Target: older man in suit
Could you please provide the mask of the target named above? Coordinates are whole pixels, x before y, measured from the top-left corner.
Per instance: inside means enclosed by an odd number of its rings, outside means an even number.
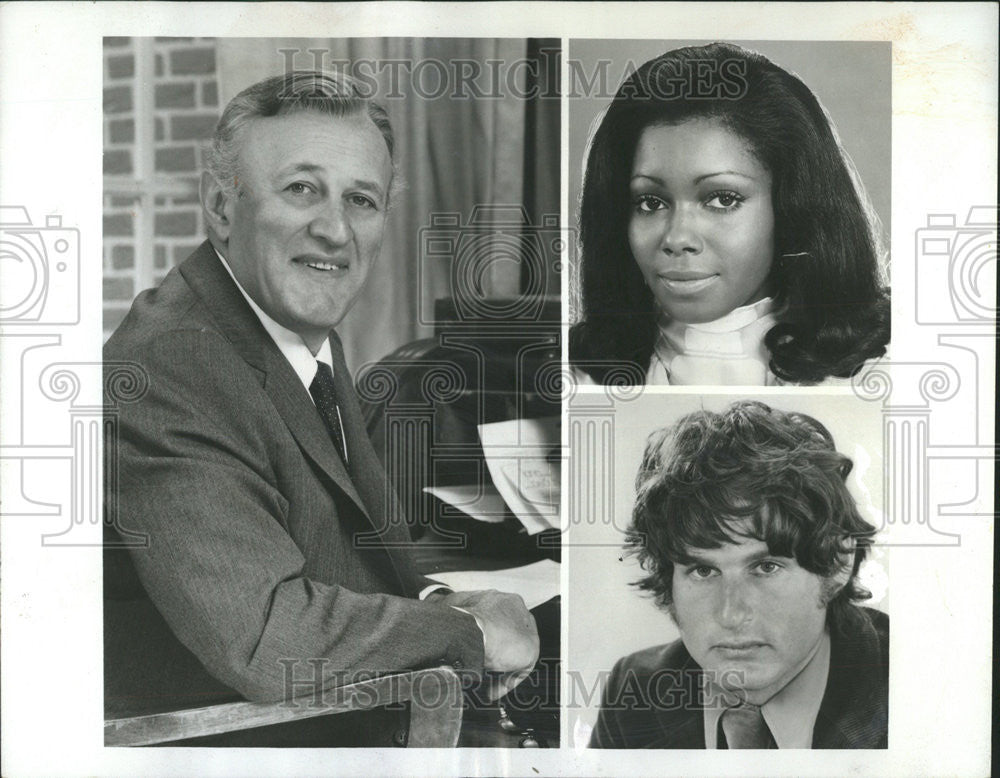
[[[163,710],[238,698],[266,701],[303,693],[306,679],[325,688],[379,673],[446,663],[473,675],[493,672],[493,694],[502,694],[524,677],[538,657],[538,632],[520,597],[492,592],[451,593],[416,573],[407,550],[408,530],[387,520],[392,494],[367,437],[335,327],[349,310],[377,262],[393,180],[393,136],[385,110],[362,96],[350,79],[311,72],[293,72],[251,86],[229,103],[216,130],[209,169],[203,176],[200,196],[210,238],[155,289],[142,293],[105,348],[105,360],[136,362],[148,375],[148,390],[141,400],[120,409],[119,488],[112,492],[121,526],[148,538],[147,546],[105,552],[106,707],[109,713]],[[401,745],[407,738],[399,711],[383,710],[216,738],[211,744],[278,745]]]
[[[682,636],[677,642],[640,651],[618,660],[607,683],[591,746],[605,748],[713,749],[820,748],[883,748],[887,747],[889,620],[886,614],[854,604],[869,595],[857,582],[857,573],[876,530],[862,518],[845,484],[853,463],[837,451],[827,428],[808,415],[778,411],[758,402],[738,402],[722,413],[697,412],[650,436],[637,480],[637,498],[627,542],[648,575],[637,583],[667,609]]]

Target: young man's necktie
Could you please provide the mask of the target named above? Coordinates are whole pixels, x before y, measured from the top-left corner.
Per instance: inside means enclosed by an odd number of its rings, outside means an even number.
[[[767,749],[777,747],[762,714],[760,707],[752,704],[745,703],[740,706],[729,708],[724,712],[721,718],[721,724],[728,749]]]

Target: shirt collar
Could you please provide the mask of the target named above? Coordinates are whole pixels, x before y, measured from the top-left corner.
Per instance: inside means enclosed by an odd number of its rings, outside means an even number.
[[[756,302],[738,307],[718,319],[708,322],[685,324],[681,326],[699,331],[713,333],[722,333],[733,332],[744,328],[770,313],[774,311],[774,302],[772,297],[766,297]]]
[[[267,313],[263,311],[244,289],[235,276],[225,257],[217,249],[216,254],[257,317],[278,348],[289,363],[304,386],[308,390],[315,376],[317,368],[316,362],[321,361],[331,366],[332,371],[332,354],[329,340],[324,340],[318,353],[314,356],[299,335],[276,322]]]
[[[828,680],[830,659],[830,637],[828,632],[824,632],[819,645],[808,663],[786,686],[761,706],[761,712],[779,749],[807,749],[812,747],[813,732]],[[718,722],[726,708],[725,701],[733,695],[724,693],[713,693],[707,698],[715,704],[704,708],[703,715],[706,749],[717,749]]]
[[[773,298],[767,297],[749,305],[742,306],[711,322],[691,324],[677,321],[660,322],[659,334],[647,373],[647,384],[708,385],[764,385],[772,382],[768,366],[770,356],[764,341],[766,334],[777,322]]]

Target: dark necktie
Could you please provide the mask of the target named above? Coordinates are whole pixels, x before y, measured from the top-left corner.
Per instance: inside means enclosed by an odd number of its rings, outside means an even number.
[[[332,370],[329,365],[321,361],[317,361],[317,372],[309,388],[312,397],[338,452],[346,465],[348,461],[347,451],[340,410],[337,399]]]
[[[728,749],[768,749],[776,746],[770,731],[763,717],[760,707],[748,703],[727,709],[720,718]]]

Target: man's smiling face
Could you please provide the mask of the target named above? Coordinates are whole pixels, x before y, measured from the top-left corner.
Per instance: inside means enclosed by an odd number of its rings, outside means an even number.
[[[247,293],[272,319],[301,336],[314,352],[355,302],[378,256],[385,223],[392,169],[389,153],[381,133],[365,114],[337,118],[310,110],[253,120],[241,132],[236,196],[227,196],[224,208],[228,231],[223,252],[234,274]]]

